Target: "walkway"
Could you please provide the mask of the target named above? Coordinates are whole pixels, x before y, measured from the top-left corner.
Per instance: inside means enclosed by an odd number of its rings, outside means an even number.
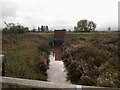
[[[48,72],[47,70],[48,76],[48,82],[60,83],[64,84],[68,84],[66,80],[66,74],[64,66],[63,61],[55,61],[55,57],[51,51],[50,57],[49,55],[50,62],[50,66]]]

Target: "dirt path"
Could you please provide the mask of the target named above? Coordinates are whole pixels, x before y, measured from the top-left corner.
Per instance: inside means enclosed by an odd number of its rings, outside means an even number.
[[[55,61],[55,57],[52,52],[50,56],[49,55],[50,63],[50,67],[48,71],[47,70],[48,76],[48,80],[49,82],[60,83],[64,83],[68,84],[68,82],[66,80],[66,74],[64,66],[63,61]]]

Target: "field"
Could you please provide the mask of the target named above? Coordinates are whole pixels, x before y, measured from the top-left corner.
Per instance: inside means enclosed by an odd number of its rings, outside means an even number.
[[[88,33],[69,33],[66,35],[65,42],[61,48],[62,48],[63,52],[62,60],[63,60],[68,73],[67,74],[67,80],[74,84],[79,84],[86,85],[111,87],[118,87],[119,85],[119,76],[118,78],[119,69],[118,71],[119,65],[119,58],[118,54],[120,53],[119,50],[118,45],[120,42],[118,36],[120,33],[116,32],[92,32]]]

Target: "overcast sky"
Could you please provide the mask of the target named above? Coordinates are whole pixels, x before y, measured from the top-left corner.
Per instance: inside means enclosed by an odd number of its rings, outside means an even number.
[[[31,27],[32,28],[36,28],[39,26],[44,25],[48,25],[50,29],[60,29],[64,28],[69,29],[73,29],[77,22],[82,19],[86,19],[90,21],[92,20],[93,21],[97,24],[97,29],[106,29],[109,27],[113,28],[117,28],[118,26],[118,1],[120,0],[2,0],[2,22],[8,22],[19,23],[25,26]]]

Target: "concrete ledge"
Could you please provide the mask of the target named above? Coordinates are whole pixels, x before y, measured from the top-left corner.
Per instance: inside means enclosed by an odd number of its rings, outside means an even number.
[[[70,90],[120,90],[120,88],[112,88],[102,87],[88,86],[79,85],[67,84],[61,84],[49,82],[44,81],[32,80],[19,78],[7,77],[0,77],[0,83],[6,83],[16,85],[21,85],[26,86],[32,88],[55,88],[61,90],[61,89],[64,90],[64,89],[67,90],[65,89]]]
[[[104,87],[92,86],[82,86],[82,90],[120,90],[120,88],[114,88]]]
[[[58,84],[44,81],[33,80],[25,79],[18,78],[6,77],[0,77],[0,80],[3,80],[1,81],[0,82],[5,83],[16,85],[21,85],[33,88],[69,88],[75,90],[77,88],[76,85],[68,84]]]

